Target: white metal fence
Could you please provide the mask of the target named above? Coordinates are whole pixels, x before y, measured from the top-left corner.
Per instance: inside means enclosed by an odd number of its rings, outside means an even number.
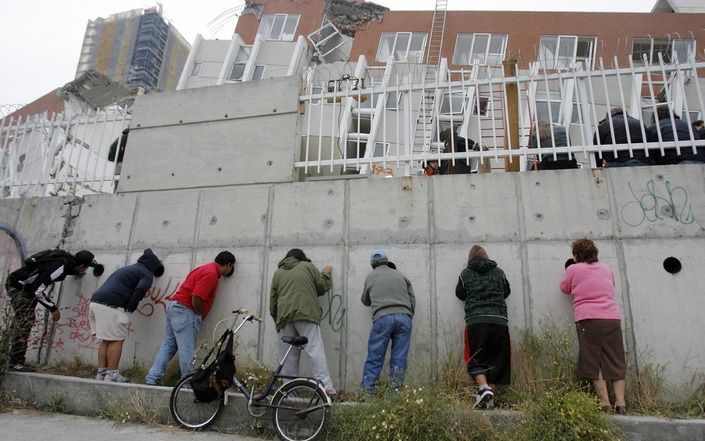
[[[448,71],[446,60],[442,60],[439,67],[388,62],[384,69],[367,67],[364,57],[339,76],[329,67],[318,73],[309,71],[306,75],[305,94],[299,97],[303,108],[300,154],[295,166],[307,176],[346,174],[394,176],[419,174],[429,161],[446,161],[455,166],[460,160],[476,172],[482,163],[504,170],[506,157],[510,164],[518,160],[522,170],[530,169],[535,161],[563,154],[576,158],[582,166],[594,166],[606,152],[628,151],[630,156],[642,149],[647,156],[662,155],[665,150],[675,149],[679,155],[686,149],[695,153],[697,146],[705,146],[705,140],[698,140],[691,123],[705,116],[703,85],[699,75],[705,68],[705,62],[692,58],[684,63],[665,63],[659,53],[658,62],[649,64],[645,56],[642,63],[620,66],[616,56],[608,62],[598,57],[595,69],[586,70],[579,66],[561,70],[547,69],[537,64],[512,76],[505,76],[503,68],[476,66],[467,71]],[[641,137],[631,133],[626,144],[602,144],[592,139],[601,121],[613,122],[606,116],[609,109],[619,107],[648,126],[652,124],[652,117],[662,105],[688,123],[689,137],[668,141],[656,124],[657,138],[644,142],[632,142]],[[557,144],[554,139],[534,149],[529,147],[530,134],[537,133],[542,119],[563,126],[569,134],[566,145]],[[446,146],[441,135],[447,128],[464,138],[458,146],[453,139]],[[511,90],[519,99],[514,110],[509,107]],[[518,125],[518,131],[509,130],[510,124]]]
[[[130,115],[124,109],[114,108],[69,116],[65,113],[55,114],[48,118],[40,116],[0,119],[0,181],[3,198],[60,195],[70,194],[79,196],[96,193],[112,193],[119,178],[119,148],[123,130],[129,126]],[[112,143],[116,147],[113,160],[109,159]]]

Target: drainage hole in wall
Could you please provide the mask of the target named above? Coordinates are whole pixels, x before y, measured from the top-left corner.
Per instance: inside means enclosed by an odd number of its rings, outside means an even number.
[[[663,263],[663,267],[668,273],[672,274],[676,274],[681,271],[682,267],[680,260],[674,257],[667,257]]]

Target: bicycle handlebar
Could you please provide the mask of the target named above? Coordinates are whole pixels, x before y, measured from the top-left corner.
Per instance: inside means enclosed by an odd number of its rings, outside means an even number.
[[[248,314],[249,314],[249,312],[247,308],[241,307],[241,308],[231,311],[235,314],[243,315]],[[258,322],[262,322],[261,318],[253,314],[251,314],[244,320],[250,320],[248,321],[254,320]]]

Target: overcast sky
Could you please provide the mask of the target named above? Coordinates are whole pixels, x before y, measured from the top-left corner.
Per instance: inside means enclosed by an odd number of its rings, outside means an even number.
[[[156,2],[141,0],[0,0],[0,37],[2,68],[0,72],[0,105],[28,103],[50,91],[74,79],[78,59],[86,26],[88,20],[135,8],[155,6]],[[239,0],[162,0],[165,15],[177,28],[188,41],[192,43],[196,34],[201,33],[207,38],[228,38],[234,29],[235,19],[231,20],[217,35],[210,23],[223,12],[245,2]],[[483,2],[467,0],[448,0],[448,9],[594,11],[649,12],[656,0],[627,0],[618,2],[614,0],[494,0]],[[433,9],[435,0],[379,0],[375,2],[394,10]]]

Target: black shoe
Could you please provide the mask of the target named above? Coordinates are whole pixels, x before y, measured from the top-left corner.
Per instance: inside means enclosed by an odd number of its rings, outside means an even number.
[[[28,366],[26,366],[20,363],[10,366],[9,370],[15,372],[35,372],[35,369],[32,368]]]
[[[616,406],[614,410],[615,414],[620,415],[627,415],[626,407],[624,406]]]

